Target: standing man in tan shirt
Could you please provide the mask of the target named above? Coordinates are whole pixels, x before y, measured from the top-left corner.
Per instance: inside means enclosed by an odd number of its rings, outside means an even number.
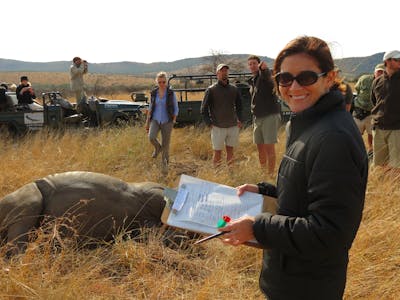
[[[88,73],[88,64],[86,60],[83,60],[79,57],[73,57],[73,63],[70,67],[70,77],[71,89],[74,93],[76,98],[77,110],[79,113],[83,113],[85,111],[86,95],[84,85],[83,75]]]

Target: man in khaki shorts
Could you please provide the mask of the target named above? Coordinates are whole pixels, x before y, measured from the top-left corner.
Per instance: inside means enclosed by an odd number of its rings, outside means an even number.
[[[377,166],[383,166],[400,173],[400,83],[400,51],[394,50],[385,53],[383,59],[385,66],[385,73],[373,81],[372,87],[371,100],[374,106],[371,112],[373,121],[373,140],[374,154],[373,163]]]
[[[253,141],[257,146],[260,164],[263,168],[267,167],[268,173],[273,175],[275,168],[276,161],[275,146],[277,142],[277,135],[280,124],[280,106],[277,100],[277,97],[274,91],[274,84],[269,70],[266,63],[261,61],[259,57],[254,55],[248,56],[248,66],[250,71],[253,75],[248,82],[250,86],[251,100],[251,108],[253,116]]]
[[[241,111],[242,113],[241,97],[237,88],[229,83],[228,79],[229,71],[229,66],[225,64],[219,64],[216,69],[217,81],[216,83],[207,88],[201,107],[201,113],[205,122],[211,129],[211,134],[212,146],[214,151],[213,160],[214,166],[217,166],[221,163],[222,151],[225,145],[227,156],[226,160],[229,165],[233,160],[233,149],[238,146],[239,134],[239,130],[241,126]]]

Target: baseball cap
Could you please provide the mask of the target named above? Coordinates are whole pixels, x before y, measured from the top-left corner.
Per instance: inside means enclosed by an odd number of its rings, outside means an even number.
[[[392,51],[386,52],[383,57],[383,61],[385,61],[392,58],[396,58],[396,59],[400,58],[400,51],[396,50],[394,50]]]
[[[229,69],[229,66],[226,64],[219,64],[216,69],[216,72],[220,71],[222,68],[227,67],[225,68]]]
[[[375,67],[374,71],[380,71],[378,70],[385,71],[385,67],[383,63],[379,63],[381,64],[377,64]]]

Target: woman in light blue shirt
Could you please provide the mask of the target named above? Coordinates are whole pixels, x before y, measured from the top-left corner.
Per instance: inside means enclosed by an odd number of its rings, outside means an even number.
[[[161,151],[162,153],[162,170],[164,173],[168,171],[169,155],[169,149],[171,133],[178,114],[179,110],[175,94],[167,85],[167,74],[164,72],[159,72],[156,77],[157,86],[151,93],[151,98],[146,123],[146,129],[148,132],[149,140],[155,148],[151,157],[156,158]],[[157,138],[158,134],[161,130],[161,144]]]

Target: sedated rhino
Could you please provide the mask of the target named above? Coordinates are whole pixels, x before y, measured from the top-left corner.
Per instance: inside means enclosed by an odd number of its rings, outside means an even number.
[[[163,193],[164,187],[159,184],[150,182],[136,183],[127,183],[119,179],[104,174],[89,172],[75,171],[50,175],[23,186],[14,192],[5,196],[0,202],[0,232],[2,241],[17,245],[20,251],[24,248],[28,239],[28,234],[31,229],[39,226],[44,217],[66,217],[74,219],[74,228],[79,236],[102,240],[110,240],[122,229],[129,231],[137,229],[143,226],[156,226],[161,225],[161,217],[165,204]]]

